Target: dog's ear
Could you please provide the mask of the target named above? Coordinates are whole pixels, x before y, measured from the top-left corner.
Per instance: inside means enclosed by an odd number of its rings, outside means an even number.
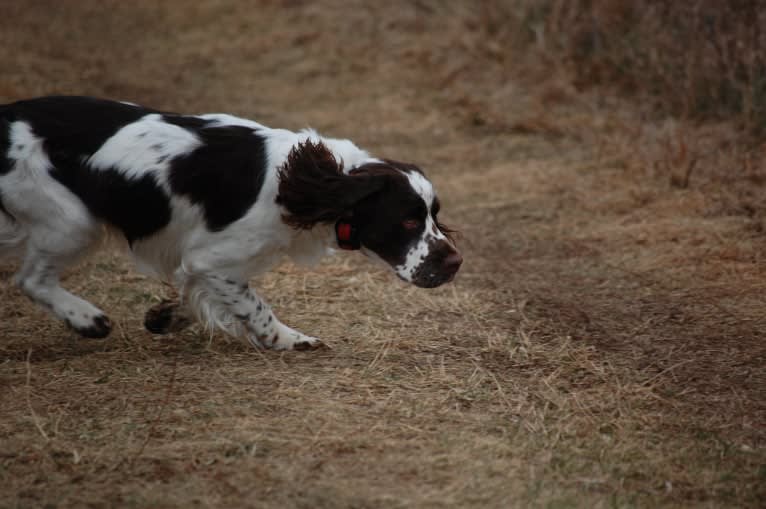
[[[360,200],[375,193],[383,188],[385,180],[379,176],[363,174],[355,175],[344,175],[342,161],[336,160],[335,156],[323,143],[308,140],[295,146],[291,151],[285,163],[278,171],[279,185],[276,203],[283,206],[288,212],[282,216],[284,221],[295,228],[309,229],[319,223],[334,223],[349,212]]]

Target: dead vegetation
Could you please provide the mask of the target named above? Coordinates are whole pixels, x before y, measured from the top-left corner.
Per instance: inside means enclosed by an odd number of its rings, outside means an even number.
[[[0,97],[3,101],[47,93],[78,93],[109,96],[182,111],[228,111],[289,128],[311,125],[331,135],[350,136],[375,153],[420,161],[436,182],[444,204],[444,219],[461,230],[466,263],[456,283],[430,292],[408,287],[356,257],[337,257],[310,271],[286,265],[256,283],[288,324],[326,339],[334,349],[308,354],[259,353],[242,344],[193,330],[158,340],[141,328],[142,313],[161,298],[166,289],[137,274],[120,255],[101,253],[64,282],[110,312],[118,327],[106,342],[75,339],[7,284],[13,267],[3,266],[0,298],[0,507],[192,507],[572,507],[757,507],[766,494],[766,382],[763,145],[743,137],[737,123],[693,124],[627,105],[602,91],[581,91],[566,65],[534,63],[511,39],[504,4],[436,3],[233,3],[34,2],[0,5]]]
[[[653,110],[687,119],[725,119],[762,134],[766,123],[766,59],[761,49],[766,43],[766,4],[761,0],[740,0],[723,3],[712,0],[695,0],[683,2],[656,0],[639,3],[622,0],[558,0],[522,1],[514,3],[489,3],[497,27],[503,18],[517,20],[516,28],[526,35],[537,54],[551,63],[557,62],[574,72],[574,85],[580,88],[607,86],[651,104]]]

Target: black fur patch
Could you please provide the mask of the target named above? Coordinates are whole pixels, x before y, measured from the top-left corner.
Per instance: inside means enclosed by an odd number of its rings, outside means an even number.
[[[92,169],[75,161],[52,157],[54,167],[51,171],[51,176],[67,187],[84,202],[92,214],[108,222],[122,231],[130,244],[139,239],[153,234],[168,224],[171,217],[169,198],[157,183],[153,175],[146,174],[136,179],[130,179],[115,169]]]
[[[386,184],[381,191],[356,204],[353,210],[354,222],[359,231],[359,240],[364,247],[371,250],[394,267],[405,262],[407,253],[410,249],[421,237],[424,230],[428,209],[421,196],[414,191],[406,178],[391,161],[385,163],[373,163],[356,168],[353,173],[365,174],[386,179]],[[404,221],[414,220],[419,223],[419,227],[409,229],[404,227]]]
[[[87,97],[69,96],[51,96],[22,101],[7,105],[4,115],[8,121],[22,120],[29,123],[37,136],[45,139],[46,149],[50,152],[65,152],[73,154],[90,156],[100,148],[106,140],[116,133],[122,127],[156,111],[148,108],[107,100]]]
[[[170,114],[165,114],[162,118],[164,122],[178,126],[196,133],[199,130],[205,127],[209,121],[195,116],[191,116]]]
[[[6,120],[0,117],[0,175],[8,174],[12,167],[11,161],[7,155],[10,148],[10,123]],[[0,116],[4,110],[0,108]]]
[[[264,181],[266,165],[265,140],[250,128],[239,126],[222,126],[220,127],[204,127],[193,131],[203,141],[202,145],[189,154],[177,157],[171,161],[169,180],[173,192],[182,195],[186,195],[193,203],[202,205],[207,227],[212,231],[220,231],[228,225],[244,216],[256,200]],[[189,120],[190,128],[195,127],[194,117],[173,117],[177,123],[184,119]]]

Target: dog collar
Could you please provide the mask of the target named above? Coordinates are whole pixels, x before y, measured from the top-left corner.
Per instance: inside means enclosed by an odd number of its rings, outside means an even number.
[[[337,242],[340,248],[347,250],[356,250],[360,249],[361,245],[358,238],[358,233],[356,227],[351,223],[341,219],[336,223],[335,228]]]

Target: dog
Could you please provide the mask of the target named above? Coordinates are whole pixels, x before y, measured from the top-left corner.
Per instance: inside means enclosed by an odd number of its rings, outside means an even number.
[[[275,317],[269,305],[249,284],[250,278],[270,269],[286,256],[299,263],[312,264],[336,248],[356,251],[391,268],[398,277],[419,287],[436,287],[453,280],[463,260],[447,229],[437,220],[440,204],[431,182],[417,166],[373,157],[348,140],[322,137],[309,128],[298,132],[269,128],[253,121],[226,114],[179,115],[127,103],[89,97],[49,96],[0,105],[0,256],[22,259],[14,280],[23,292],[83,337],[106,338],[113,326],[102,310],[59,286],[59,274],[94,247],[107,229],[123,238],[139,270],[175,285],[180,299],[161,303],[146,312],[145,327],[156,334],[178,331],[196,320],[237,337],[243,337],[258,349],[305,350],[324,346],[320,340],[290,328]]]

